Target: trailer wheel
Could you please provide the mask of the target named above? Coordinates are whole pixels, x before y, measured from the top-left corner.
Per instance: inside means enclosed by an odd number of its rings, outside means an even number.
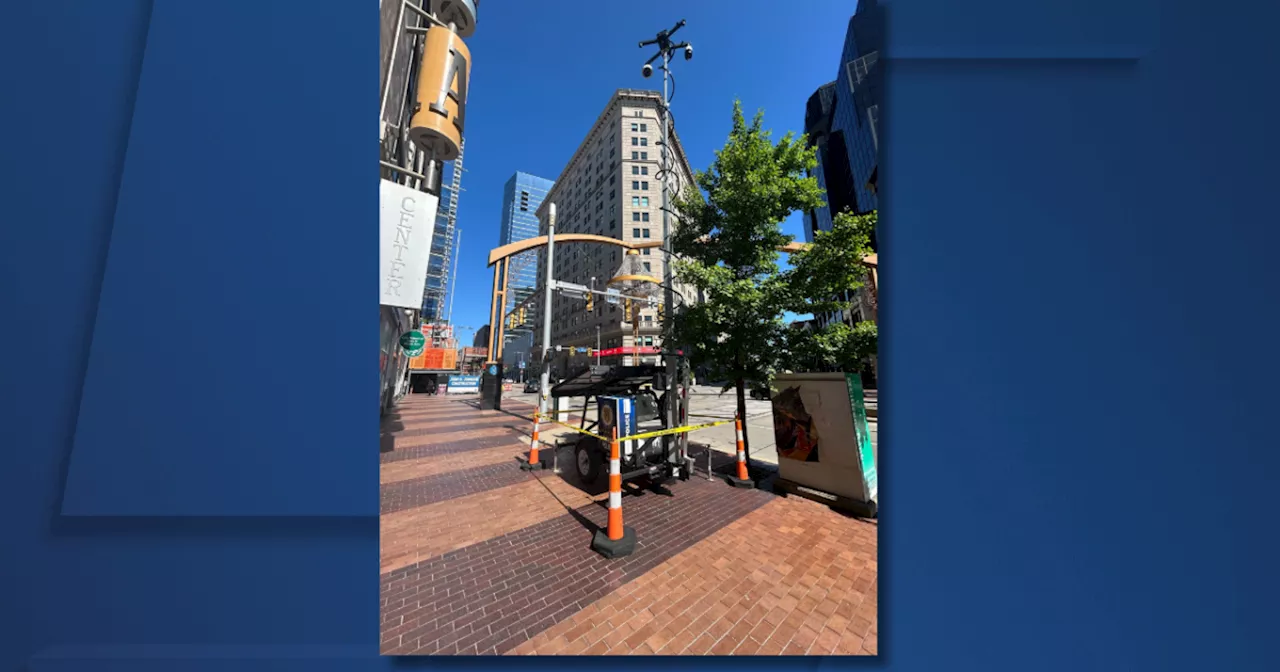
[[[584,483],[589,484],[596,482],[599,478],[603,461],[603,454],[597,439],[591,438],[585,438],[577,443],[575,454],[575,462],[578,474]]]

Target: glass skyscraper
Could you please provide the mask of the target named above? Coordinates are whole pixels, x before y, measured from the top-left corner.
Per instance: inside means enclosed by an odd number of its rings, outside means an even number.
[[[535,213],[554,185],[554,181],[517,171],[506,183],[504,190],[499,244],[503,245],[539,236],[540,225]],[[509,266],[508,285],[509,291],[504,313],[509,312],[515,305],[528,297],[534,290],[537,278],[538,259],[536,250],[530,250],[513,258]]]
[[[820,182],[827,192],[827,206],[808,213],[806,220],[806,239],[812,240],[814,230],[830,229],[832,214],[846,210],[861,213],[879,209],[873,182],[878,170],[879,110],[882,97],[883,66],[878,63],[884,35],[883,9],[877,0],[859,0],[855,13],[849,20],[836,80],[819,88],[807,102],[805,127],[811,143],[817,146],[820,165],[816,172]],[[878,248],[875,238],[872,246]]]

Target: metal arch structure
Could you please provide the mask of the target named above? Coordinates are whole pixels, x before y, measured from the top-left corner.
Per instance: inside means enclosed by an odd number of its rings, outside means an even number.
[[[489,347],[489,363],[500,362],[505,338],[505,307],[508,296],[509,265],[511,258],[523,252],[544,247],[548,244],[548,236],[544,235],[514,242],[491,250],[489,254],[488,265],[493,268],[493,290],[491,296]],[[659,241],[628,243],[616,238],[591,234],[569,233],[556,233],[555,240],[557,245],[571,242],[608,244],[624,248],[624,250],[658,248],[663,244]],[[878,257],[874,254],[864,258],[863,263],[870,268],[872,293],[875,297],[878,287]],[[778,248],[780,252],[793,253],[807,248],[809,243],[793,242]]]

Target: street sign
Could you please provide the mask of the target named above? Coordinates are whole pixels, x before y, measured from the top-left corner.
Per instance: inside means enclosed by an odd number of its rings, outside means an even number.
[[[526,368],[526,363],[522,361],[520,362],[519,363],[518,368],[522,370]]]
[[[415,357],[422,354],[425,347],[425,337],[420,331],[410,331],[405,333],[400,337],[399,342],[402,349],[411,357]]]
[[[608,289],[606,292],[606,298],[607,302],[611,305],[617,305],[620,300],[620,291],[616,289]]]

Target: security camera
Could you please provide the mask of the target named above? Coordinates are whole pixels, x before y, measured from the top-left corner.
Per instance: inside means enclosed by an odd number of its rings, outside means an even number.
[[[684,50],[685,60],[691,60],[693,56],[693,49],[691,45],[686,45]]]
[[[649,64],[645,64],[642,68],[642,73],[643,77],[648,78],[652,76],[653,70],[652,66]]]

